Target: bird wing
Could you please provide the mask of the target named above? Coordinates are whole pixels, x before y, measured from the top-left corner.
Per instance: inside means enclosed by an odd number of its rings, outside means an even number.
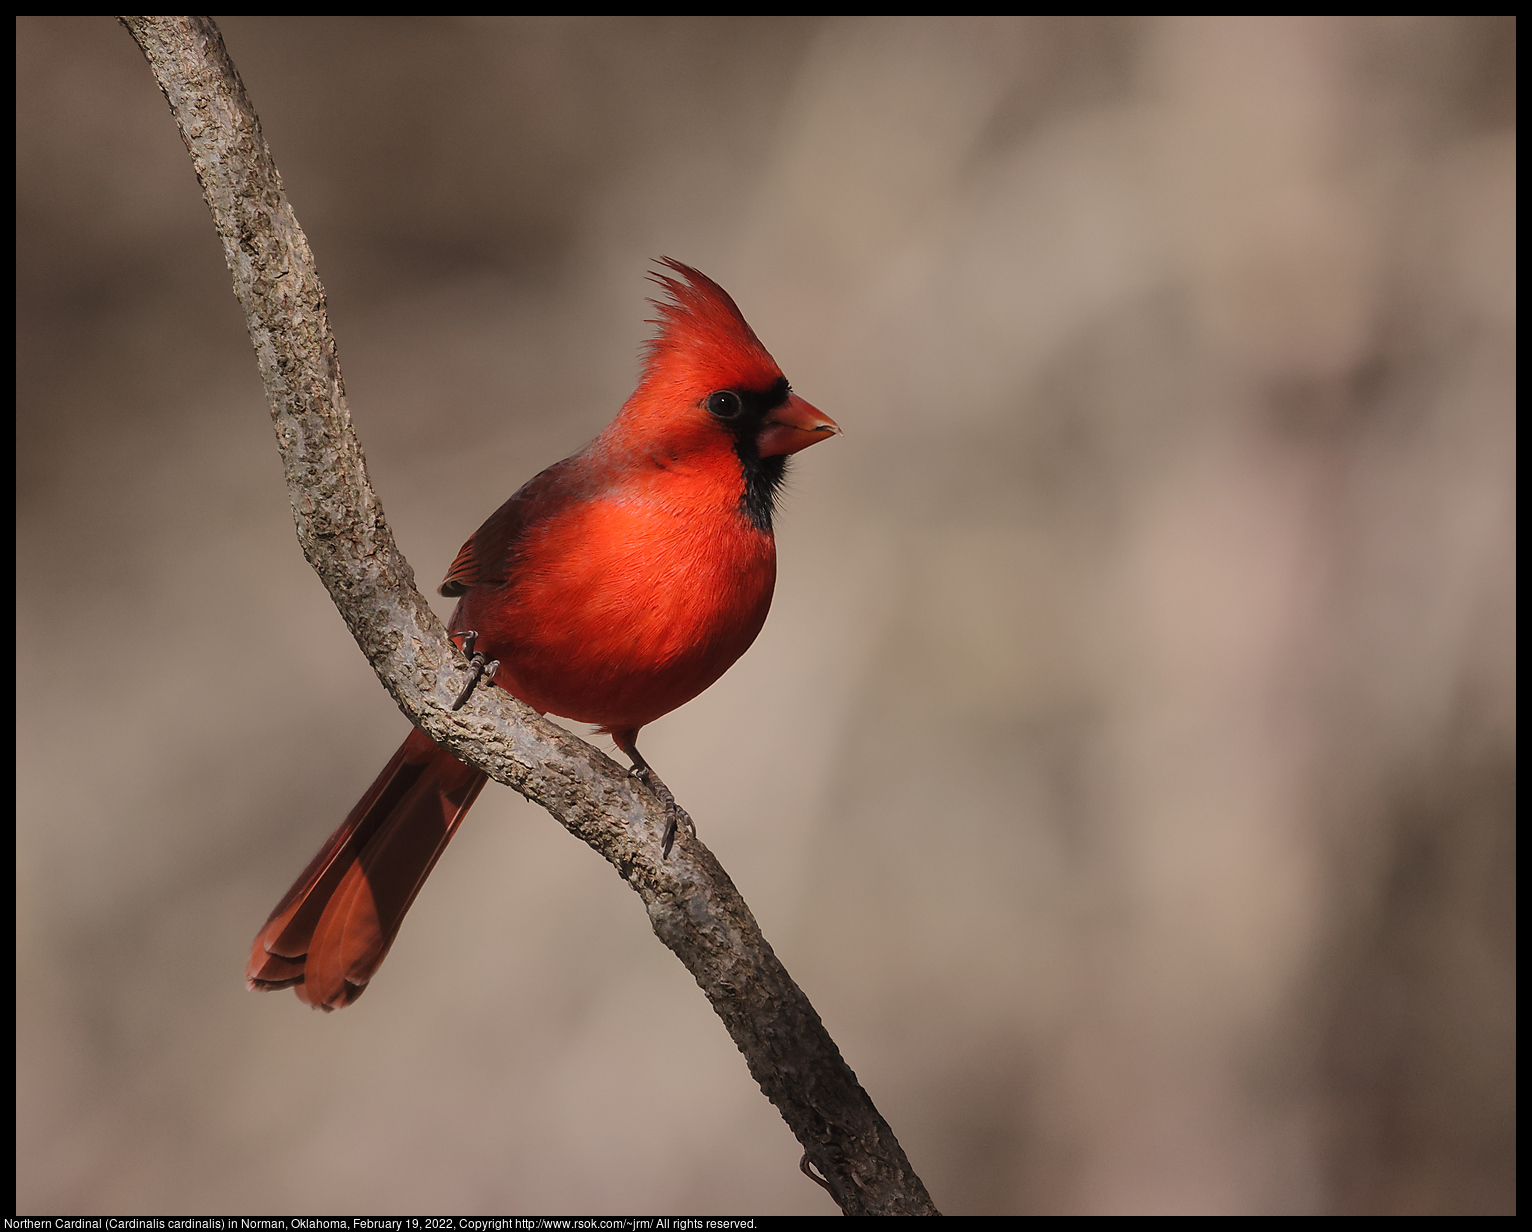
[[[531,529],[554,518],[588,493],[593,484],[581,479],[585,471],[583,451],[545,469],[517,490],[463,545],[449,569],[438,591],[449,598],[463,595],[473,586],[505,583],[513,575],[519,545]]]

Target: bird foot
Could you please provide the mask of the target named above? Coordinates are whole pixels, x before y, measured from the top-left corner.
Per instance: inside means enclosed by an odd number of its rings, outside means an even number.
[[[665,807],[667,815],[667,823],[662,839],[662,859],[668,859],[677,833],[679,823],[684,822],[687,830],[695,836],[695,825],[689,815],[677,802],[672,792],[646,763],[633,768],[631,772],[636,778],[645,783]]]
[[[449,634],[449,638],[462,638],[464,642],[463,652],[470,657],[468,678],[451,709],[456,711],[462,708],[474,691],[481,678],[492,680],[500,664],[498,660],[492,661],[487,660],[487,656],[481,652],[475,652],[474,648],[478,635],[477,631],[458,631]]]

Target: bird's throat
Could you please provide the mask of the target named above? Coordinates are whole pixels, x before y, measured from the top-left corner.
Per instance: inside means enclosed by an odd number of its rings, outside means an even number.
[[[756,448],[754,438],[736,440],[735,451],[740,460],[743,477],[743,489],[739,505],[740,513],[763,533],[772,534],[775,498],[785,479],[788,459],[787,455],[778,455],[762,458]]]

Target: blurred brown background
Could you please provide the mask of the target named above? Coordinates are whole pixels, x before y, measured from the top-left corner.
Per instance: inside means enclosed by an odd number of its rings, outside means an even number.
[[[592,437],[632,389],[652,257],[687,260],[725,284],[800,391],[848,432],[797,459],[781,525],[778,600],[759,643],[712,691],[647,731],[644,749],[696,818],[946,1212],[1494,1213],[1514,1210],[1514,22],[1510,20],[324,20],[221,19],[325,278],[357,430],[402,549],[432,589],[463,539],[523,480]],[[428,884],[368,996],[334,1016],[241,985],[254,929],[401,739],[404,728],[297,549],[260,382],[215,236],[169,113],[129,35],[104,17],[18,21],[18,1202],[21,1213],[789,1213],[833,1210],[702,997],[611,869],[534,807],[492,784]]]

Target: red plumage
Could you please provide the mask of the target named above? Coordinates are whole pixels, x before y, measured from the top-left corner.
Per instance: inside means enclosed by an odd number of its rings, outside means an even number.
[[[466,541],[448,571],[440,593],[460,597],[450,628],[478,633],[477,649],[501,664],[493,681],[538,710],[598,726],[652,778],[635,745],[639,729],[701,693],[753,643],[769,610],[777,568],[770,515],[787,456],[839,431],[834,422],[791,393],[783,375],[725,290],[695,270],[668,259],[662,263],[679,276],[652,275],[665,291],[638,387],[609,426],[588,446],[527,482]],[[415,730],[257,934],[246,974],[251,988],[295,987],[301,1000],[329,1011],[354,1001],[383,960],[419,888],[486,780]]]

